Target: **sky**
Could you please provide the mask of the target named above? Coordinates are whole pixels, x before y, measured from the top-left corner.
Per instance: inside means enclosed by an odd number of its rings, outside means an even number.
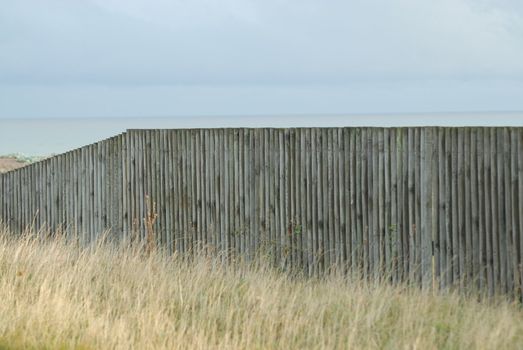
[[[220,116],[354,114],[523,111],[523,1],[516,0],[169,0],[0,0],[0,118]]]

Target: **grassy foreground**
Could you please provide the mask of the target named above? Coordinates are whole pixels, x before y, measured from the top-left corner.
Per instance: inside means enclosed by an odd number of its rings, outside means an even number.
[[[523,347],[523,312],[519,305],[501,302],[480,303],[457,295],[437,296],[414,289],[395,287],[384,284],[371,285],[334,276],[323,279],[292,278],[260,264],[225,268],[216,261],[200,257],[192,263],[154,253],[148,256],[129,249],[102,246],[83,250],[57,240],[45,243],[32,239],[9,239],[5,231],[0,233],[0,349],[45,348],[113,349],[210,348],[253,349],[275,348],[280,349],[326,348],[457,349],[515,349]]]

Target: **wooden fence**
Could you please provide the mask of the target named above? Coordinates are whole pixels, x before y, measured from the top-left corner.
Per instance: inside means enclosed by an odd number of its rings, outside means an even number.
[[[118,136],[0,175],[0,218],[15,234],[27,228],[59,230],[88,244],[106,229],[116,239],[126,239],[134,235],[144,238],[148,196],[156,205],[157,219],[155,226],[158,242],[170,251],[187,252],[202,244],[249,258],[262,249],[282,266],[302,268],[307,274],[319,274],[335,265],[369,277],[386,275],[392,281],[411,281],[426,287],[474,287],[491,294],[501,292],[520,296],[523,277],[523,165],[523,128],[425,128],[337,128],[132,130]]]

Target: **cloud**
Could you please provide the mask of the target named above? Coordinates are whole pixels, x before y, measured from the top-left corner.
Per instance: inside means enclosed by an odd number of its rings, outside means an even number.
[[[285,0],[195,0],[189,1],[103,0],[69,1],[65,0],[27,1],[5,0],[0,15],[0,82],[6,84],[168,84],[345,84],[357,81],[445,79],[523,79],[523,7],[519,2],[506,0],[443,0],[439,1],[401,0],[355,0],[351,1]]]

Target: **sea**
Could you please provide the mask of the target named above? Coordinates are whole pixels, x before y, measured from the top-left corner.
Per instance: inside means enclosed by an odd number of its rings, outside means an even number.
[[[93,143],[131,129],[186,128],[229,128],[248,127],[252,128],[263,127],[281,128],[286,127],[334,127],[375,126],[390,127],[425,126],[523,126],[523,112],[490,112],[488,113],[448,113],[371,115],[296,115],[274,116],[190,116],[165,117],[115,118],[40,118],[28,119],[18,118],[14,119],[0,118],[0,155],[48,156],[61,153]]]

